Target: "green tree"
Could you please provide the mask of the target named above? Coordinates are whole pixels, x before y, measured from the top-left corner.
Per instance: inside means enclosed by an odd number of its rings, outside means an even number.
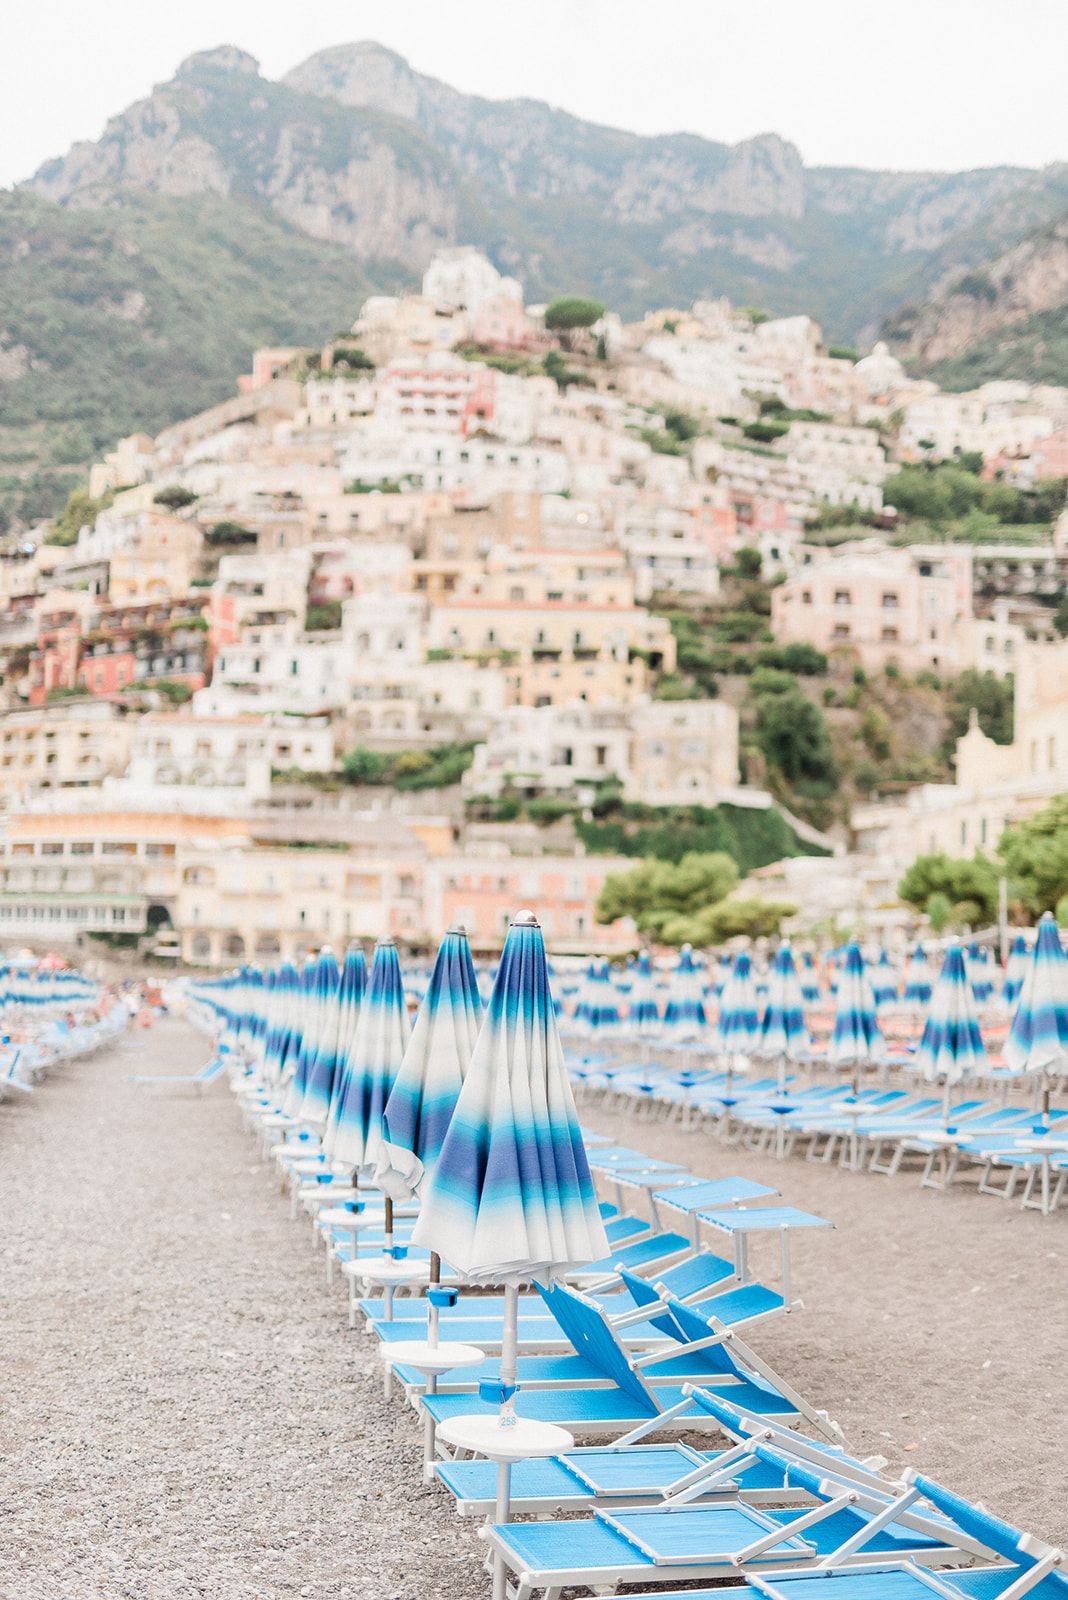
[[[238,546],[256,544],[258,536],[256,532],[232,520],[225,519],[214,524],[205,534],[205,544],[214,547]]]
[[[390,756],[358,746],[345,754],[341,763],[342,774],[346,781],[353,784],[380,785],[388,782],[392,767],[392,760]]]
[[[1061,638],[1068,637],[1068,592],[1061,597],[1053,616],[1053,627]]]
[[[970,859],[951,857],[942,852],[918,856],[901,879],[897,890],[901,899],[929,915],[932,896],[941,895],[947,899],[957,922],[992,921],[997,914],[999,873],[994,863],[978,852]]]
[[[72,490],[62,511],[55,517],[45,540],[49,545],[70,546],[76,543],[82,526],[92,527],[99,513],[110,504],[113,496],[109,494],[96,499],[91,497],[86,487],[81,486]]]
[[[1068,793],[1058,796],[1035,815],[1004,830],[999,845],[999,855],[1004,863],[1015,892],[1021,896],[1029,912],[1036,913],[1054,909],[1062,897],[1068,894]]]
[[[796,915],[797,907],[791,903],[767,901],[755,898],[727,898],[692,915],[679,915],[671,917],[662,924],[659,935],[663,942],[675,945],[689,943],[701,946],[717,945],[735,937],[766,938],[777,935],[785,918]]]
[[[154,502],[169,509],[176,510],[185,508],[195,503],[198,497],[195,493],[180,485],[172,485],[161,488],[154,496]]]
[[[945,893],[937,891],[928,896],[925,906],[926,914],[932,930],[936,935],[941,935],[949,925],[952,919],[953,908],[949,898]]]
[[[651,859],[625,874],[611,874],[606,879],[597,902],[596,915],[600,922],[611,922],[622,916],[631,916],[639,929],[658,932],[666,921],[676,916],[692,916],[725,898],[738,883],[738,869],[732,858],[724,852],[700,853],[690,852],[675,863]]]
[[[549,330],[566,332],[590,327],[604,315],[605,305],[590,298],[569,295],[555,297],[546,308],[545,325]]]
[[[737,550],[733,565],[734,573],[740,578],[747,581],[754,581],[760,577],[762,565],[762,558],[759,549],[754,546],[744,546]]]
[[[755,730],[757,743],[767,762],[790,784],[805,782],[831,786],[836,782],[838,774],[828,729],[821,710],[795,687],[788,692],[760,695],[756,703]]]
[[[306,632],[328,631],[335,630],[341,626],[342,616],[342,602],[338,600],[330,600],[307,606],[304,626]]]

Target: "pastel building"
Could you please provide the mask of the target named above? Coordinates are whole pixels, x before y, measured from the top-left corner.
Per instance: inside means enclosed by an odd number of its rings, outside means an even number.
[[[960,670],[961,653],[958,624],[972,619],[970,549],[962,546],[938,546],[892,549],[860,543],[829,552],[811,552],[810,561],[772,592],[772,628],[779,642],[807,642],[826,652],[839,648],[854,651],[864,665],[876,670],[892,660],[908,671],[927,669],[946,673]]]

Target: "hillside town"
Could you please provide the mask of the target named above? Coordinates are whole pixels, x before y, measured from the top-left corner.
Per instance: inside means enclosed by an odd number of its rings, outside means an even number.
[[[960,394],[910,376],[881,343],[867,353],[826,345],[815,322],[705,301],[629,322],[576,296],[536,307],[476,249],[437,254],[416,294],[372,297],[321,349],[259,349],[231,398],[158,434],[122,438],[55,521],[8,535],[0,560],[2,691],[0,722],[0,937],[62,945],[94,938],[209,967],[292,958],[315,945],[387,930],[416,948],[456,920],[481,950],[498,946],[517,903],[537,903],[546,937],[560,951],[618,953],[635,947],[634,921],[594,916],[606,879],[635,867],[635,855],[599,844],[598,817],[651,821],[685,807],[776,820],[790,846],[762,862],[743,888],[794,902],[786,925],[804,933],[828,917],[862,928],[892,921],[897,880],[922,849],[969,857],[1068,787],[1068,625],[1057,608],[1068,573],[1068,389],[1003,380]],[[968,673],[1012,684],[1012,738],[991,739],[973,713],[948,770],[818,802],[746,750],[745,711],[730,677],[760,661],[768,694],[801,650],[850,680],[944,684]],[[996,513],[972,511],[953,532],[911,525],[884,485],[947,467],[976,484]],[[694,636],[736,652],[719,690],[693,671]],[[997,519],[997,493],[1043,508],[1033,523]],[[804,680],[810,699],[832,707],[836,690]]]

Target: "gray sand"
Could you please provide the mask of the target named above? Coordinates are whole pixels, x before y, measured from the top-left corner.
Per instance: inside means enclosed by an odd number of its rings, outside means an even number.
[[[0,1273],[0,1326],[4,1403],[0,1413],[0,1594],[7,1600],[168,1600],[306,1596],[319,1600],[421,1600],[484,1594],[475,1527],[459,1522],[437,1492],[421,1486],[419,1429],[410,1411],[385,1401],[371,1341],[347,1331],[340,1292],[327,1293],[308,1227],[294,1223],[242,1128],[225,1084],[203,1097],[140,1092],[124,1080],[131,1071],[190,1072],[207,1058],[207,1043],[181,1022],[168,1020],[146,1035],[132,1033],[106,1054],[48,1078],[30,1102],[0,1106],[0,1204],[5,1246]]]
[[[371,1342],[346,1330],[340,1293],[327,1293],[306,1225],[292,1222],[221,1084],[207,1096],[139,1093],[124,1080],[130,1071],[193,1071],[207,1056],[206,1042],[175,1020],[130,1037],[97,1060],[60,1069],[28,1102],[0,1106],[0,1201],[5,1247],[0,1273],[0,1347],[5,1365],[0,1420],[0,1597],[12,1600],[148,1600],[272,1600],[299,1595],[321,1600],[471,1600],[489,1593],[474,1527],[455,1518],[445,1497],[420,1485],[418,1428],[410,1411],[384,1400]],[[839,1230],[798,1242],[795,1279],[807,1309],[766,1328],[755,1343],[809,1398],[836,1414],[856,1448],[930,1471],[1047,1537],[1065,1538],[1065,1215],[1046,1220],[970,1194],[921,1195],[913,1184],[756,1159],[657,1124],[630,1125],[590,1110],[587,1122],[714,1175],[740,1171],[780,1186],[790,1201],[835,1218]]]

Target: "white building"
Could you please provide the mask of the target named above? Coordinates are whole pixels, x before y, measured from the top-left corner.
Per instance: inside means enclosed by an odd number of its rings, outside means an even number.
[[[502,276],[483,253],[470,245],[442,249],[434,255],[422,279],[422,296],[439,309],[450,311],[463,310],[474,312],[493,300],[503,297],[522,303],[523,293],[520,283],[514,278]]]

